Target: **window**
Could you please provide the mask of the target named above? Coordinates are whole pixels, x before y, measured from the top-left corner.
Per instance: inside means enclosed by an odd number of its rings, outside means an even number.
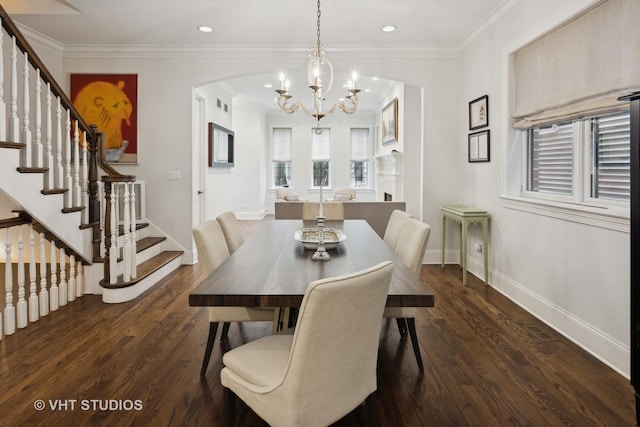
[[[370,149],[369,128],[352,128],[350,131],[350,159],[351,157],[350,165],[351,187],[354,188],[365,188],[369,187],[369,155]]]
[[[290,185],[291,179],[291,128],[273,128],[273,144],[272,161],[273,187],[281,187]]]
[[[528,131],[527,158],[527,191],[541,196],[574,203],[613,204],[622,202],[627,204],[630,199],[630,119],[629,112],[623,112],[546,126],[538,126]]]
[[[329,128],[312,128],[312,147],[311,151],[312,169],[312,187],[331,187],[331,164],[330,145],[331,133]]]

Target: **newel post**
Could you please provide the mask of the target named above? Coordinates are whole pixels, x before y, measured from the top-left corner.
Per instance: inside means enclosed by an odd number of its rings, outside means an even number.
[[[92,136],[88,138],[89,147],[88,164],[88,215],[88,223],[92,225],[93,231],[92,235],[93,253],[94,260],[100,257],[100,243],[101,239],[100,228],[100,203],[97,164],[98,162],[98,152],[100,140],[104,134],[97,132],[97,126],[91,125]]]

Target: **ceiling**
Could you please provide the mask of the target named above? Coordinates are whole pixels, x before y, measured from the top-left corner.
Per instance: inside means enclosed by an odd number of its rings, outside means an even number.
[[[233,49],[260,48],[288,48],[300,50],[301,68],[306,68],[306,50],[316,43],[316,2],[311,0],[179,0],[13,0],[2,0],[2,5],[15,21],[67,47],[99,46],[212,47]],[[325,0],[321,6],[321,38],[331,58],[331,48],[396,48],[401,47],[457,50],[481,29],[527,0]],[[277,86],[278,69],[271,75],[257,75],[230,80],[226,82],[239,96],[249,99],[259,99],[274,107],[274,91],[263,87],[266,82]],[[373,82],[364,70],[357,70],[362,76],[358,87],[372,91],[360,95],[362,108],[367,109],[367,99],[376,100],[376,94],[388,82],[381,80]],[[342,94],[341,84],[349,79],[347,75],[336,75],[333,95]],[[391,33],[383,33],[381,27],[394,24],[398,29]],[[210,34],[196,30],[199,25],[207,25],[214,29]],[[292,80],[305,81],[306,77],[292,75]],[[303,93],[303,88],[297,91],[292,86],[292,93]]]

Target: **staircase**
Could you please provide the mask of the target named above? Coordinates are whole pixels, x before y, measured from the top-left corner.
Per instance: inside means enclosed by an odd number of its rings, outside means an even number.
[[[9,214],[0,213],[0,229],[7,229],[6,238],[0,232],[0,242],[5,238],[6,255],[5,262],[9,266],[16,252],[23,256],[25,236],[32,236],[30,244],[36,247],[28,262],[18,265],[18,275],[34,267],[28,278],[41,286],[25,286],[23,278],[5,278],[4,287],[0,287],[4,305],[0,306],[6,326],[14,314],[18,317],[18,330],[23,324],[24,302],[42,300],[61,278],[51,271],[65,272],[65,278],[76,280],[81,272],[82,285],[74,295],[74,299],[86,293],[101,294],[104,302],[113,303],[128,301],[137,297],[182,264],[183,250],[150,222],[135,223],[135,176],[122,175],[106,162],[102,133],[85,122],[2,7],[0,6],[2,29],[0,33],[0,126],[0,207],[11,206]],[[61,266],[56,269],[42,267],[55,264],[59,257]],[[13,303],[13,293],[18,293],[18,304]],[[30,321],[38,320],[29,310]],[[0,339],[4,333],[0,323]],[[5,336],[14,333],[4,330]],[[5,272],[14,270],[6,267]]]

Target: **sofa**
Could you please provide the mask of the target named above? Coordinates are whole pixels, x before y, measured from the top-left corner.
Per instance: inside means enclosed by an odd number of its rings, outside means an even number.
[[[354,201],[343,202],[344,219],[365,219],[382,239],[391,213],[396,209],[406,211],[406,202],[386,201]],[[303,219],[303,201],[275,201],[275,219]]]

